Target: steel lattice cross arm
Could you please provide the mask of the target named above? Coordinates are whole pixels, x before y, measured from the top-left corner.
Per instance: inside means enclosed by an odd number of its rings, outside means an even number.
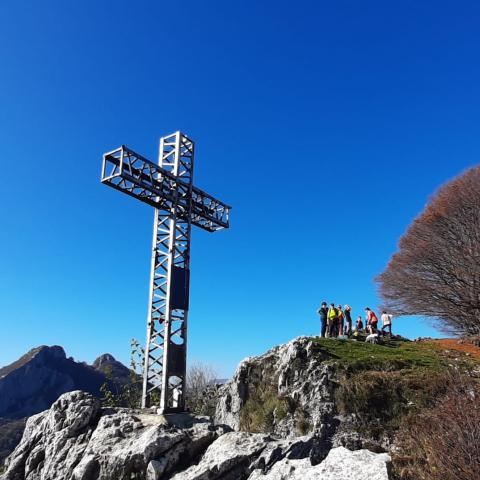
[[[155,207],[149,305],[147,323],[147,337],[143,378],[142,407],[148,406],[150,394],[157,389],[160,394],[160,408],[163,413],[185,410],[187,327],[189,300],[190,254],[191,225],[212,232],[229,227],[229,206],[193,185],[194,142],[180,131],[160,139],[159,161],[157,165],[124,146],[103,155],[101,182]]]
[[[173,193],[177,188],[182,206],[187,209],[188,203],[192,202],[192,224],[209,231],[214,231],[224,228],[228,228],[229,214],[230,207],[212,196],[193,186],[190,195],[189,191],[190,185],[172,174],[167,170],[153,163],[125,146],[119,148],[103,155],[102,182],[156,208],[169,210],[173,201]]]

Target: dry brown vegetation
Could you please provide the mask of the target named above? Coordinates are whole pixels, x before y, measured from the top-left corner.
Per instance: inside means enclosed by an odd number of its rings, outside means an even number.
[[[394,472],[395,478],[403,480],[480,480],[480,384],[474,379],[457,375],[451,375],[446,383],[446,392],[436,403],[433,408],[426,409],[409,417],[403,424],[397,437],[396,444],[398,449],[393,458]]]
[[[186,394],[187,409],[198,414],[209,415],[213,415],[215,410],[215,396],[209,395],[209,389],[215,387],[215,382],[218,376],[215,370],[212,366],[198,362],[191,365],[188,370],[186,387],[187,389]]]
[[[480,167],[475,167],[443,186],[432,199],[423,212],[412,224],[400,241],[398,252],[394,254],[385,271],[377,278],[380,294],[384,301],[384,307],[392,313],[399,315],[423,315],[437,322],[444,331],[457,334],[476,335],[480,334]]]
[[[476,340],[471,339],[460,340],[453,338],[448,338],[446,339],[433,339],[428,341],[432,346],[436,347],[440,350],[446,351],[444,350],[450,351],[453,353],[458,352],[465,355],[471,356],[472,358],[480,360],[480,349],[475,342]]]

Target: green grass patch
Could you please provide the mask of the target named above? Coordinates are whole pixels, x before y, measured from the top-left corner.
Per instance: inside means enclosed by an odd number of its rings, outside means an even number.
[[[331,357],[332,361],[336,363],[350,371],[367,371],[371,370],[382,371],[393,371],[411,368],[422,368],[439,369],[445,361],[436,349],[426,343],[401,341],[391,341],[384,345],[372,344],[359,341],[324,338],[311,338],[318,351]]]

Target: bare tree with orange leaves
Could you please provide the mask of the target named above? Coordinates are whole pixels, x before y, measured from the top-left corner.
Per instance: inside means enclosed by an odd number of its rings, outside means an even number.
[[[429,318],[444,331],[457,334],[472,335],[480,335],[480,166],[470,169],[460,176],[442,186],[400,240],[398,252],[394,254],[384,272],[377,277],[380,295],[384,302],[384,308],[395,315],[421,315]]]

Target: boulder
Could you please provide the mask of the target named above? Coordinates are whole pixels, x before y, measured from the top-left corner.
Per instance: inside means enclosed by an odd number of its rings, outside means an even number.
[[[207,450],[199,463],[180,473],[174,476],[172,480],[238,480],[248,477],[251,467],[252,461],[257,458],[271,440],[267,435],[259,434],[251,434],[244,432],[232,432],[224,435],[214,442]]]
[[[100,408],[99,401],[90,394],[79,391],[74,391],[61,397],[52,405],[51,409],[33,416],[28,419],[22,440],[13,453],[7,460],[7,470],[4,476],[4,480],[21,480],[28,478],[33,479],[62,477],[65,472],[71,472],[81,455],[92,430],[92,426],[96,421]]]
[[[294,460],[286,458],[274,464],[272,468],[265,474],[260,470],[254,470],[247,480],[369,480],[388,480],[388,465],[390,458],[388,454],[376,454],[367,450],[350,451],[343,447],[338,447],[331,450],[325,460],[313,467],[309,459]]]
[[[314,438],[310,436],[300,437],[295,439],[279,440],[267,435],[242,432],[230,432],[222,436],[209,446],[199,463],[174,476],[172,480],[246,480],[254,470],[265,472],[269,471],[277,462],[283,459],[293,459],[308,458],[314,445]]]

